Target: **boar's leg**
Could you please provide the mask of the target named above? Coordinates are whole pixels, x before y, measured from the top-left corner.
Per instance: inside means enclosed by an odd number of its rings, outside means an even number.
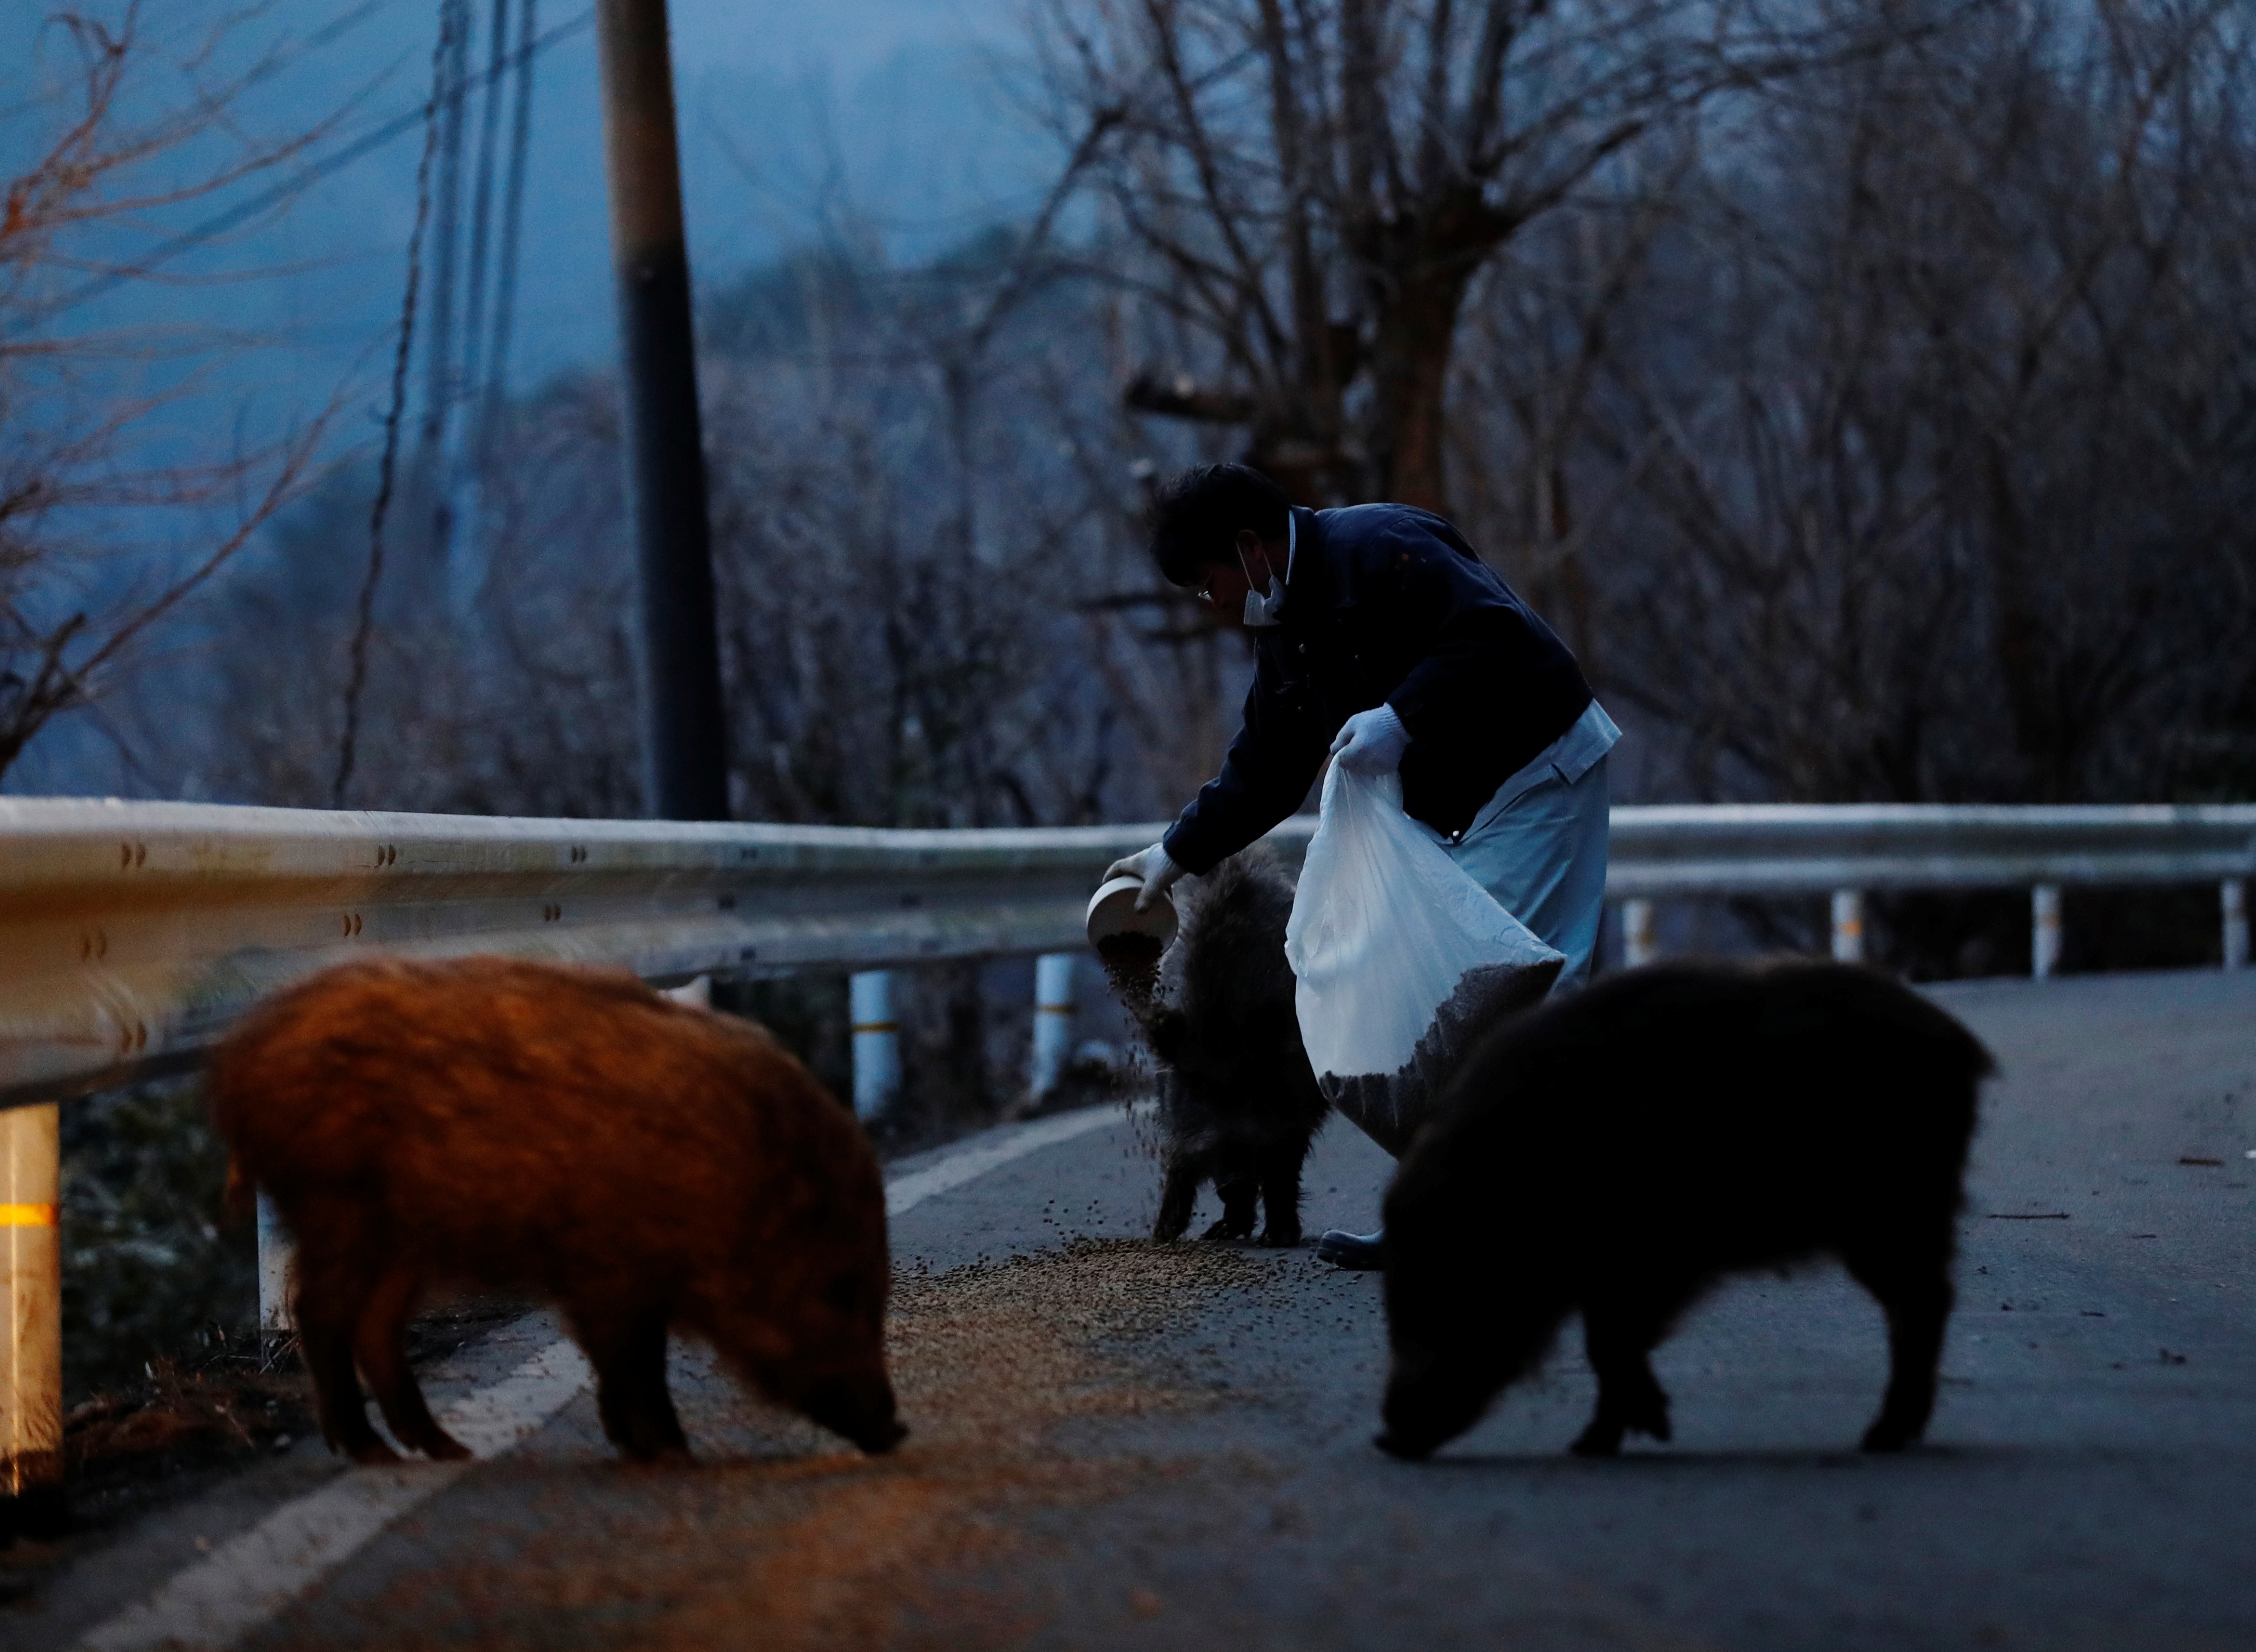
[[[1251,1174],[1233,1173],[1216,1179],[1216,1188],[1223,1203],[1223,1215],[1202,1235],[1205,1240],[1244,1239],[1252,1235],[1261,1183]]]
[[[572,1325],[596,1372],[599,1412],[607,1438],[626,1455],[638,1461],[688,1457],[688,1447],[670,1397],[666,1374],[667,1315],[646,1311],[613,1313],[575,1311]]]
[[[316,1389],[317,1412],[328,1445],[366,1466],[397,1461],[398,1457],[370,1424],[353,1358],[352,1332],[374,1287],[374,1269],[362,1259],[375,1253],[356,1213],[325,1206],[304,1213],[308,1220],[292,1221],[300,1239],[293,1307],[303,1357]]]
[[[1891,1375],[1881,1409],[1863,1437],[1862,1448],[1868,1452],[1894,1452],[1920,1439],[1931,1416],[1946,1324],[1953,1302],[1947,1250],[1940,1257],[1930,1253],[1910,1260],[1860,1254],[1844,1258],[1851,1275],[1878,1299],[1886,1314],[1891,1347]]]
[[[380,1277],[359,1315],[355,1343],[358,1360],[392,1434],[404,1445],[434,1460],[468,1459],[471,1452],[446,1432],[434,1420],[405,1357],[404,1338],[405,1325],[424,1283],[418,1269],[396,1264]]]
[[[1652,1371],[1648,1355],[1664,1331],[1668,1316],[1651,1304],[1629,1298],[1596,1297],[1584,1304],[1586,1347],[1599,1388],[1593,1418],[1570,1448],[1578,1455],[1602,1456],[1616,1454],[1625,1431],[1637,1431],[1667,1442],[1671,1437],[1667,1397]]]
[[[1261,1197],[1265,1220],[1261,1242],[1268,1246],[1288,1247],[1299,1245],[1302,1234],[1300,1214],[1301,1188],[1301,1163],[1297,1155],[1287,1149],[1275,1155],[1265,1170],[1261,1182]]]
[[[1172,1241],[1181,1238],[1191,1219],[1202,1177],[1200,1167],[1191,1155],[1170,1150],[1167,1159],[1161,1200],[1153,1234],[1157,1241]]]

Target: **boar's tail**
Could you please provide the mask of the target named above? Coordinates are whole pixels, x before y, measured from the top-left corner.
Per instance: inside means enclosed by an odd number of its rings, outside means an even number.
[[[230,1152],[225,1185],[222,1196],[222,1210],[227,1220],[236,1224],[250,1220],[256,1211],[255,1185],[244,1170],[239,1155]]]

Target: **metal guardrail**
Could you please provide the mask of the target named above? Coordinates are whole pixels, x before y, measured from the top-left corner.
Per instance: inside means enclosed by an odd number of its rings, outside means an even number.
[[[1618,899],[1696,896],[1817,894],[1842,890],[2199,882],[2245,879],[2256,870],[2256,805],[1672,805],[1614,809],[1608,896]]]
[[[1105,864],[1153,840],[1160,826],[982,831],[933,831],[343,812],[78,799],[0,798],[0,1106],[82,1092],[191,1061],[242,1008],[290,980],[375,949],[428,957],[480,952],[622,965],[661,983],[695,976],[867,970],[950,958],[1077,949],[1086,896]],[[1616,808],[1608,896],[1629,902],[1698,896],[1811,894],[1912,888],[2234,881],[2256,874],[2256,805],[2099,808],[1729,805]],[[1271,836],[1277,849],[1297,859],[1314,822],[1298,816]]]
[[[1158,825],[1056,830],[932,832],[312,812],[107,800],[0,798],[0,1496],[50,1496],[60,1485],[61,1435],[56,1107],[39,1104],[190,1063],[242,1009],[286,982],[372,950],[438,957],[480,952],[623,965],[655,981],[825,969],[858,972],[855,1001],[885,1002],[883,968],[948,958],[1078,950],[1086,896],[1107,863],[1153,840]],[[2217,881],[2222,888],[2226,965],[2246,963],[2245,879],[2256,872],[2256,805],[2184,808],[1663,807],[1615,809],[1608,896],[1621,902],[1628,960],[1653,956],[1654,901],[1675,896],[1831,895],[1836,957],[1861,957],[1863,892],[1876,889],[2023,885],[2032,889],[2036,974],[2059,957],[2060,885]],[[1277,849],[1297,859],[1315,824],[1298,817],[1271,835]],[[1059,1009],[1058,971],[1047,971],[1039,1009]],[[268,1280],[263,1317],[281,1300]],[[261,1266],[279,1276],[279,1248]]]
[[[493,951],[539,960],[617,963],[660,983],[706,974],[772,974],[1078,946],[1087,893],[1106,863],[1151,841],[1149,827],[964,833],[365,813],[59,799],[0,799],[0,1104],[73,1093],[190,1060],[245,1006],[277,987],[332,963],[377,951],[429,957]]]
[[[2256,806],[2238,805],[1676,805],[1615,811],[1609,895],[1621,899],[1625,961],[1648,963],[1658,952],[1653,901],[1665,896],[1830,895],[1833,957],[1856,962],[1864,957],[1864,898],[1870,890],[2027,886],[2032,899],[2032,974],[2052,975],[2062,955],[2062,886],[2217,882],[2220,888],[2224,961],[2229,969],[2245,965],[2250,950],[2245,888],[2256,853]]]

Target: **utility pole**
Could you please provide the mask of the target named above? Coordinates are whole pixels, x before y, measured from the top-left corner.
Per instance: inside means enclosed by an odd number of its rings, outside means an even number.
[[[636,531],[642,634],[641,664],[647,806],[655,819],[727,819],[726,755],[708,514],[666,0],[598,0],[597,11],[608,179],[624,356],[629,494]]]

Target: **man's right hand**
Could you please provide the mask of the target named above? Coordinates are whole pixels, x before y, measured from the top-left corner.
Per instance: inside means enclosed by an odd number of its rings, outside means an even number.
[[[1143,883],[1134,903],[1138,910],[1146,910],[1174,882],[1185,875],[1185,870],[1167,856],[1163,844],[1155,843],[1145,850],[1115,861],[1106,869],[1102,881],[1108,882],[1122,877],[1135,877]]]

